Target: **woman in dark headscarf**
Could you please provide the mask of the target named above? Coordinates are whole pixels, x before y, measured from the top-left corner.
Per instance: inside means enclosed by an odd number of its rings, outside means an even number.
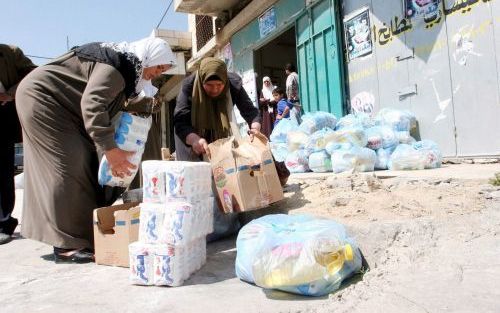
[[[253,104],[242,85],[242,78],[237,74],[228,72],[225,63],[221,60],[209,57],[202,60],[197,72],[184,79],[181,90],[177,98],[177,102],[174,114],[175,140],[176,156],[177,160],[188,161],[198,161],[202,159],[202,155],[207,153],[208,144],[216,140],[230,136],[231,132],[238,131],[231,129],[234,103],[249,126],[251,135],[261,130],[261,118],[258,110]]]
[[[206,58],[201,61],[200,67],[197,72],[184,79],[181,91],[178,95],[174,116],[176,159],[183,161],[199,161],[203,159],[203,155],[208,153],[208,144],[218,139],[225,138],[238,131],[235,126],[233,109],[234,103],[250,127],[250,136],[261,130],[261,116],[258,110],[253,104],[242,85],[242,80],[240,76],[234,73],[228,73],[224,62],[215,58]],[[229,235],[240,229],[237,214],[222,214],[214,204],[214,232],[206,238],[210,241]]]

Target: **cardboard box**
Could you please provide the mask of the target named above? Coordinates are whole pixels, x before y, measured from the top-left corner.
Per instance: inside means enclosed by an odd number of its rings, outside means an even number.
[[[129,267],[129,258],[128,245],[138,240],[140,211],[139,202],[128,203],[95,209],[93,213],[94,231],[95,263],[99,264],[115,266]]]
[[[238,139],[232,137],[219,140],[210,144],[209,148],[211,156],[210,160],[219,199],[224,212],[240,212],[254,210],[265,207],[284,198],[283,192],[270,149],[267,142],[267,138],[260,134],[255,136],[252,143],[248,138]]]

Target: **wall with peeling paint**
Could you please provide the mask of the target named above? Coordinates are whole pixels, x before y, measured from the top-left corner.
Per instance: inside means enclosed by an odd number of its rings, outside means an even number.
[[[500,89],[500,0],[440,0],[438,9],[431,14],[406,16],[405,0],[343,0],[343,18],[364,7],[369,7],[373,47],[372,54],[350,60],[346,65],[352,109],[376,112],[385,107],[408,109],[415,113],[419,122],[420,137],[434,140],[440,145],[445,156],[475,156],[500,155]],[[421,3],[429,3],[432,1],[412,0]]]

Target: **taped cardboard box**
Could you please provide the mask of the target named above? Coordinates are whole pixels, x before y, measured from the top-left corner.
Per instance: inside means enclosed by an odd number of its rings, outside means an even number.
[[[123,204],[99,208],[95,209],[93,213],[95,258],[96,264],[126,267],[129,267],[129,260],[128,245],[138,240],[140,208],[138,202],[132,202]]]
[[[237,139],[233,137],[218,140],[209,145],[210,155],[210,160],[218,195],[223,209],[225,213],[247,211],[254,210],[265,207],[272,203],[276,202],[283,199],[283,192],[273,159],[272,154],[268,146],[266,137],[261,134],[255,136],[253,142],[250,142],[249,138]]]

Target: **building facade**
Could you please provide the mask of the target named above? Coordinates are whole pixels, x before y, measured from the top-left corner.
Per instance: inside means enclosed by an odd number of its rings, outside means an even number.
[[[486,156],[500,155],[500,51],[500,0],[319,0],[315,1],[291,0],[218,1],[176,0],[176,10],[190,13],[190,30],[193,34],[193,57],[187,62],[188,71],[194,70],[201,57],[211,55],[223,58],[231,69],[243,77],[246,90],[256,103],[263,76],[270,76],[275,84],[284,86],[285,76],[283,68],[286,63],[296,64],[299,73],[301,102],[305,111],[328,111],[339,117],[353,111],[362,111],[373,114],[384,108],[408,109],[417,116],[419,137],[435,140],[447,157]]]

